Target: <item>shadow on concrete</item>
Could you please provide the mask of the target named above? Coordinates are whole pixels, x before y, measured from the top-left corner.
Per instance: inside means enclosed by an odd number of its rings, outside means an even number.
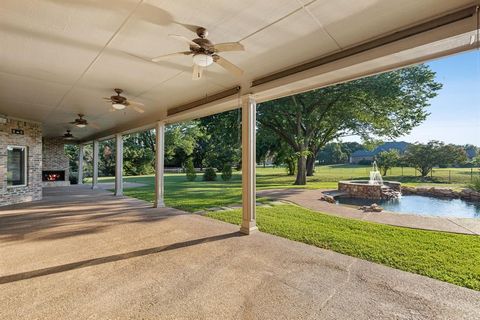
[[[0,277],[0,284],[4,284],[54,274],[97,265],[124,260],[173,250],[206,243],[223,240],[235,237],[239,237],[243,235],[242,233],[238,232],[224,234],[186,241],[163,246],[161,246],[144,249],[119,254],[96,258],[79,261],[62,265],[35,270]]]
[[[153,208],[150,203],[126,197],[115,197],[109,193],[82,187],[69,187],[61,189],[51,188],[43,200],[27,203],[3,207],[0,211],[0,244],[15,241],[40,241],[58,239],[96,233],[100,232],[117,225],[132,223],[149,223],[168,219],[173,216],[182,215],[189,213],[171,208]]]

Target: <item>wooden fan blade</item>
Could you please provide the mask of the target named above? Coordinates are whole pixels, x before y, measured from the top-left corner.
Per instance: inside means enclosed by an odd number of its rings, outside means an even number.
[[[125,105],[130,108],[131,108],[135,111],[139,113],[144,113],[145,111],[144,109],[140,107],[140,105],[143,106],[143,104],[137,103],[127,102]]]
[[[151,61],[156,62],[158,62],[164,59],[167,59],[171,57],[183,55],[189,55],[193,53],[190,51],[184,51],[182,52],[178,52],[164,55],[156,57],[152,59],[151,60]]]
[[[203,72],[203,68],[199,66],[196,64],[194,64],[193,67],[192,79],[194,80],[198,80],[201,79]]]
[[[126,103],[127,107],[129,105],[135,105],[141,107],[145,106],[144,105],[143,103],[135,101],[129,100],[127,100]]]
[[[177,24],[182,26],[188,30],[194,33],[196,33],[197,29],[201,28],[200,26],[196,25],[185,24],[183,23],[173,21],[173,23]]]
[[[102,99],[109,101],[111,101],[111,98],[109,97],[102,97]]]
[[[198,44],[189,39],[185,37],[180,35],[170,34],[169,35],[169,36],[180,41],[185,42],[192,46],[197,47],[201,47]]]
[[[214,62],[218,64],[225,69],[234,75],[238,77],[240,77],[243,75],[244,71],[229,61],[217,55],[214,55]]]
[[[237,42],[227,42],[229,43],[225,43],[215,44],[214,47],[215,52],[235,51],[244,51],[245,49],[243,45],[241,43]]]

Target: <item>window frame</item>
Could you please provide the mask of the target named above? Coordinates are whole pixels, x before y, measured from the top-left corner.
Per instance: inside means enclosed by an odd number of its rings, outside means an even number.
[[[26,187],[28,186],[29,175],[28,174],[28,146],[16,145],[7,145],[7,162],[6,166],[7,182],[7,189],[13,188],[17,188]],[[24,179],[24,184],[18,185],[8,185],[8,152],[10,148],[13,149],[22,149],[24,152],[24,164],[23,164],[25,176]]]

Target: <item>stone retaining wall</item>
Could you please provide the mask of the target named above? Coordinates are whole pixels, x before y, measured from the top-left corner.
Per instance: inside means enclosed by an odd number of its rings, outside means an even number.
[[[460,191],[453,190],[449,188],[435,187],[413,187],[401,186],[402,194],[407,195],[417,195],[434,197],[443,198],[458,198],[470,201],[480,202],[480,193],[470,189],[463,189]]]

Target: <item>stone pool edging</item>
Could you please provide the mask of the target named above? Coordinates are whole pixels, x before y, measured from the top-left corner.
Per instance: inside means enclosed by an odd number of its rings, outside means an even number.
[[[401,186],[402,195],[415,195],[435,197],[440,198],[461,199],[476,202],[480,202],[480,193],[470,189],[465,188],[460,191],[457,191],[450,188],[438,187],[417,187]]]

